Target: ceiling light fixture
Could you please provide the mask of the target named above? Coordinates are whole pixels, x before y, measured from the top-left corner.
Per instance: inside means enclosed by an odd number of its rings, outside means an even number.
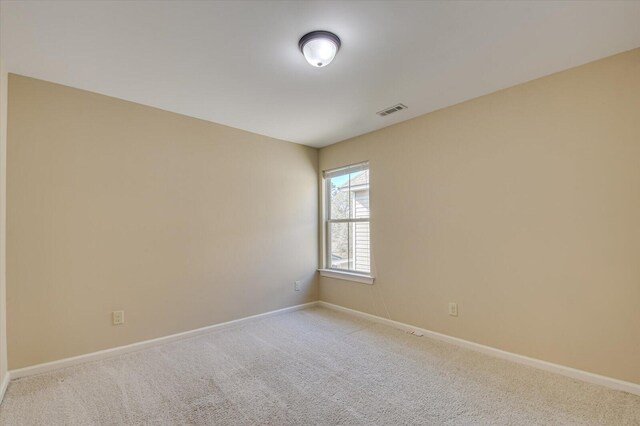
[[[309,64],[315,67],[323,67],[331,63],[338,51],[341,45],[341,42],[338,36],[328,31],[314,31],[304,35],[299,41],[299,47],[305,58]]]

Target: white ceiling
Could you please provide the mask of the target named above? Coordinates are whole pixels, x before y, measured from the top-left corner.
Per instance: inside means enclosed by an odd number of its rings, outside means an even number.
[[[545,75],[640,46],[640,1],[616,2],[504,2],[304,1],[189,1],[159,2],[1,1],[1,52],[8,71],[88,90],[311,146],[323,146],[393,124],[428,112]],[[320,29],[337,33],[343,45],[334,62],[325,68],[309,67],[296,46],[303,33]],[[385,117],[378,117],[375,112],[397,103],[405,103],[410,109]]]

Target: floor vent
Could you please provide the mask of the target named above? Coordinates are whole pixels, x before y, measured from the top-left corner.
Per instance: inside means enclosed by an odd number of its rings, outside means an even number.
[[[391,107],[385,108],[384,110],[377,112],[377,115],[382,116],[386,116],[393,113],[402,110],[409,108],[406,105],[402,104],[398,104]]]

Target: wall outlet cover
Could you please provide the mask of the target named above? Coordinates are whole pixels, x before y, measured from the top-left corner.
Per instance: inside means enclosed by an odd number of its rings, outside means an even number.
[[[124,324],[125,320],[124,315],[124,311],[113,311],[112,314],[112,324],[115,325],[119,325]]]
[[[449,305],[449,315],[454,316],[458,316],[458,307],[457,303],[453,302],[450,302]]]

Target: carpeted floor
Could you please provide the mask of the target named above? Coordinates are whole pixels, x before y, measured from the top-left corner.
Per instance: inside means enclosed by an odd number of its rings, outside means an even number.
[[[314,308],[286,314],[107,360],[86,364],[11,382],[0,410],[0,424],[5,425],[257,425],[386,425],[415,424],[438,425],[640,425],[640,397],[581,382],[473,352],[424,337],[417,337],[388,327],[320,308]]]

